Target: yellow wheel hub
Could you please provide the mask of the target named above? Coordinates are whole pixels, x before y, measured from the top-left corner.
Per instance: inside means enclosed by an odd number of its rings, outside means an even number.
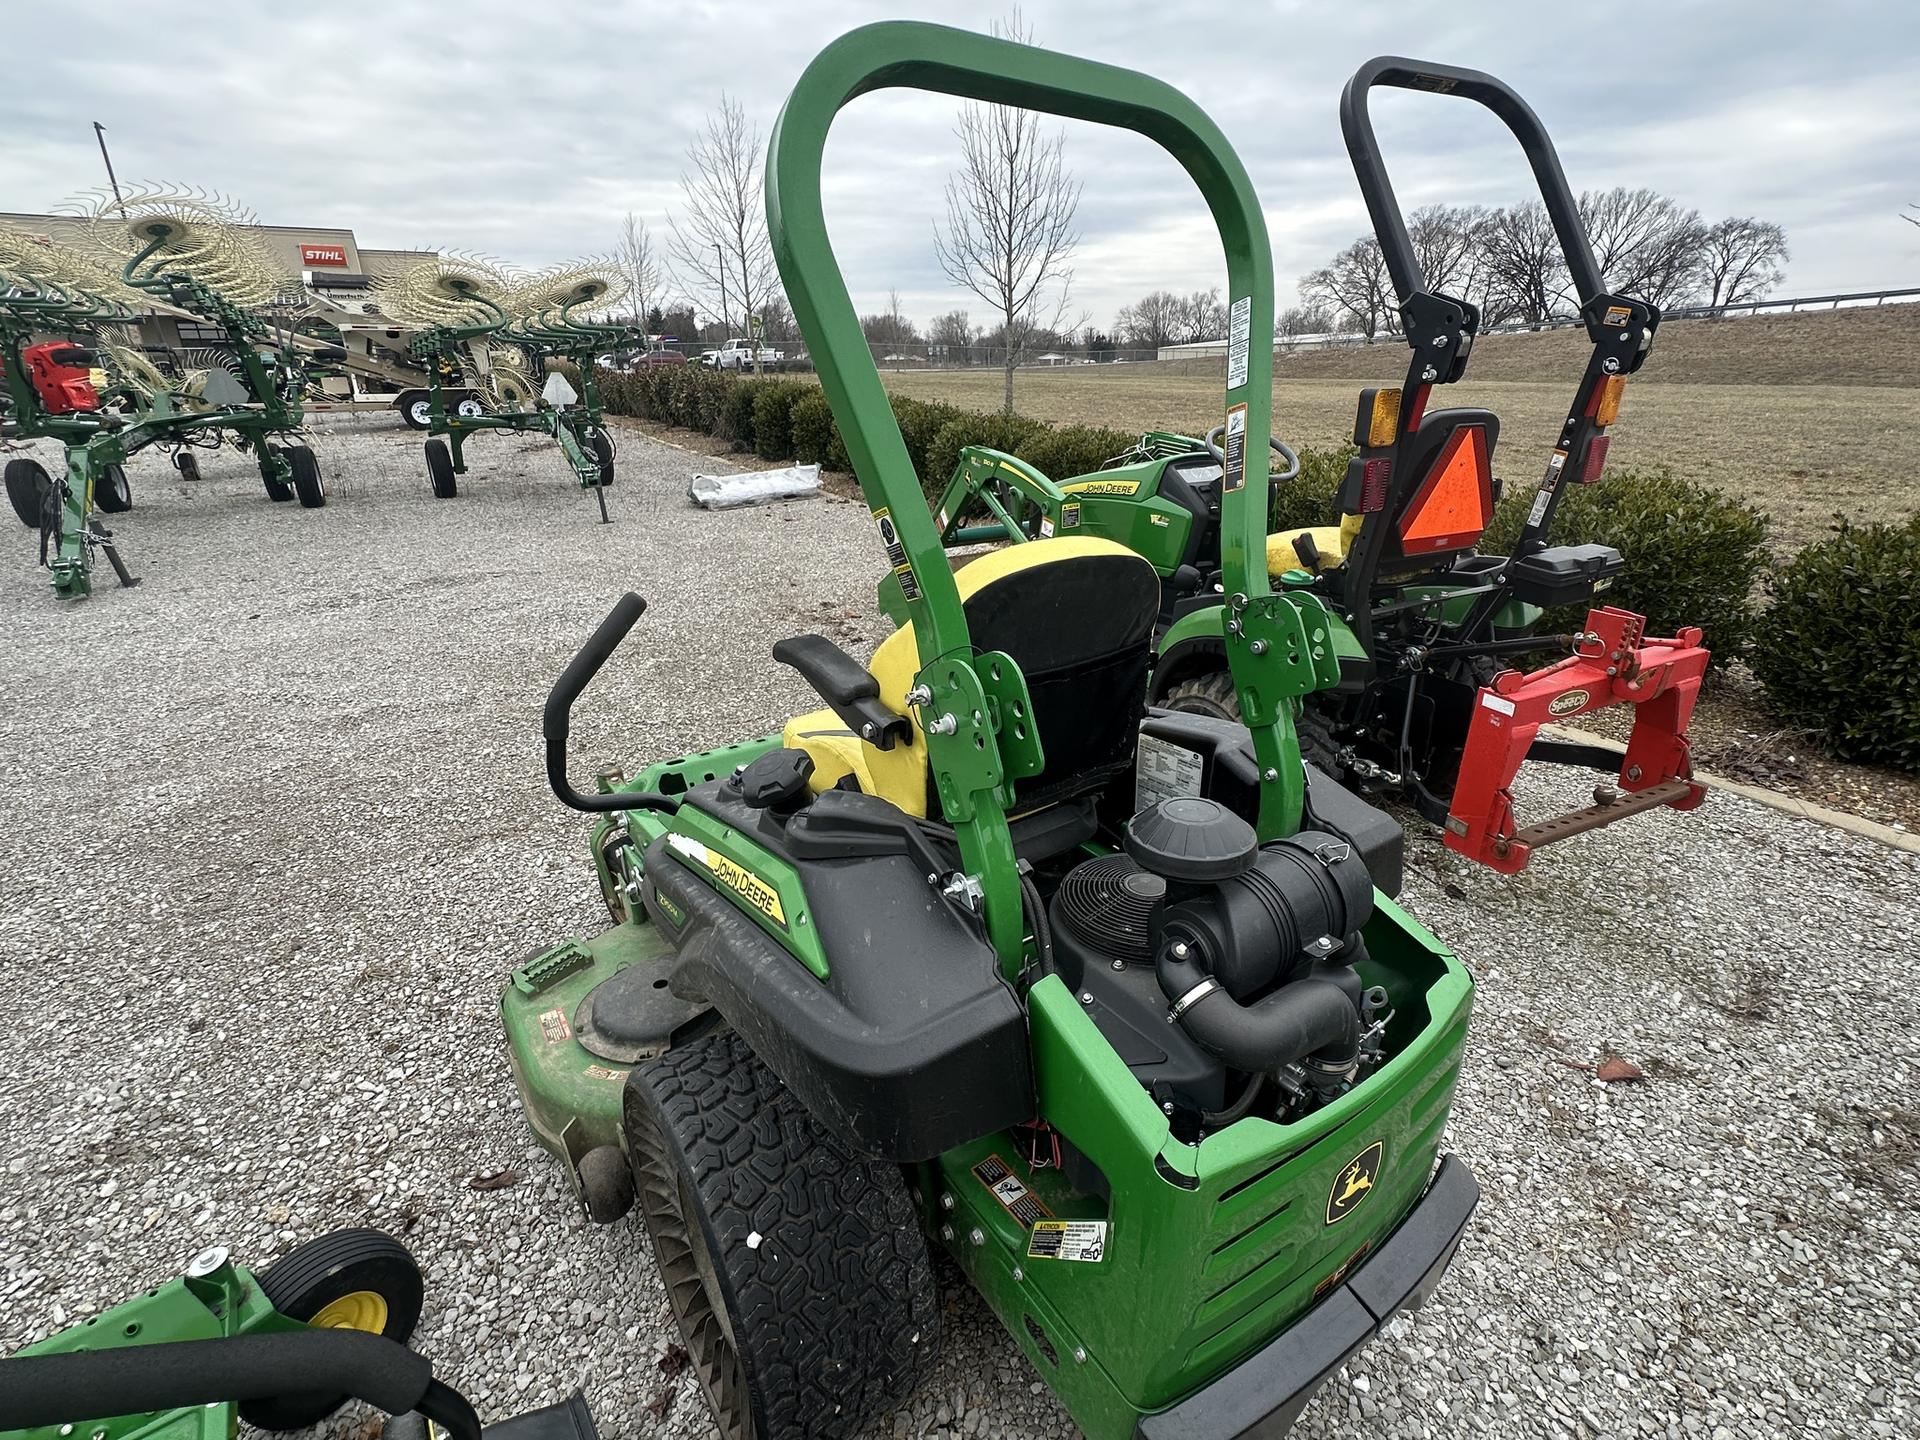
[[[321,1329],[347,1329],[376,1334],[384,1333],[389,1309],[386,1298],[375,1291],[361,1290],[343,1295],[324,1306],[307,1322],[311,1327]]]

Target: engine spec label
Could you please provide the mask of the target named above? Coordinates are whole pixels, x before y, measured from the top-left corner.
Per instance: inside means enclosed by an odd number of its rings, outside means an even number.
[[[1137,743],[1135,814],[1165,799],[1183,796],[1199,796],[1202,792],[1204,761],[1200,754],[1161,737],[1143,734]]]
[[[1037,1222],[1033,1227],[1027,1251],[1028,1258],[1098,1263],[1104,1258],[1107,1239],[1107,1221],[1075,1221],[1050,1219]]]

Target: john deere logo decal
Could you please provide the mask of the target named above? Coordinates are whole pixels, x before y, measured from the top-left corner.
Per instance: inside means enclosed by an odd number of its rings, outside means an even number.
[[[1550,715],[1557,717],[1566,716],[1577,712],[1589,704],[1590,693],[1584,689],[1575,689],[1563,693],[1553,699],[1547,707]]]
[[[1344,1218],[1358,1208],[1372,1190],[1379,1172],[1383,1155],[1383,1142],[1376,1141],[1344,1165],[1337,1174],[1328,1196],[1325,1224],[1331,1225]]]

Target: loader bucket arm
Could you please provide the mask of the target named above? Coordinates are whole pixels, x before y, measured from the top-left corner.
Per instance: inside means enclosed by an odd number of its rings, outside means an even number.
[[[1272,260],[1263,215],[1246,172],[1219,129],[1187,95],[1137,72],[958,30],[922,23],[886,22],[855,29],[829,46],[807,65],[772,131],[764,182],[773,254],[895,575],[902,580],[906,615],[914,625],[924,675],[951,687],[958,730],[927,736],[930,766],[969,871],[980,878],[990,938],[1005,965],[1019,964],[1022,924],[1019,885],[1006,821],[1000,737],[970,721],[979,687],[959,592],[829,240],[821,202],[822,155],[838,110],[863,94],[887,88],[911,88],[1018,107],[1130,130],[1164,147],[1195,181],[1218,227],[1227,265],[1233,349],[1222,403],[1231,434],[1222,523],[1224,580],[1233,604],[1228,650],[1260,765],[1273,782],[1262,788],[1259,829],[1269,838],[1297,827],[1303,777],[1291,726],[1292,697],[1318,684],[1310,658],[1274,640],[1295,609],[1271,594],[1265,563],[1271,390]]]

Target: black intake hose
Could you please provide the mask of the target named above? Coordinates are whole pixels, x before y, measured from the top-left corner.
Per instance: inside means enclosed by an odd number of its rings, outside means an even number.
[[[1351,1063],[1358,1055],[1360,1016],[1350,992],[1332,978],[1316,975],[1286,984],[1255,1005],[1245,1007],[1196,964],[1190,946],[1188,958],[1176,958],[1168,946],[1155,961],[1161,989],[1180,1010],[1178,1021],[1194,1040],[1235,1069],[1258,1074],[1309,1058],[1335,1068]]]

